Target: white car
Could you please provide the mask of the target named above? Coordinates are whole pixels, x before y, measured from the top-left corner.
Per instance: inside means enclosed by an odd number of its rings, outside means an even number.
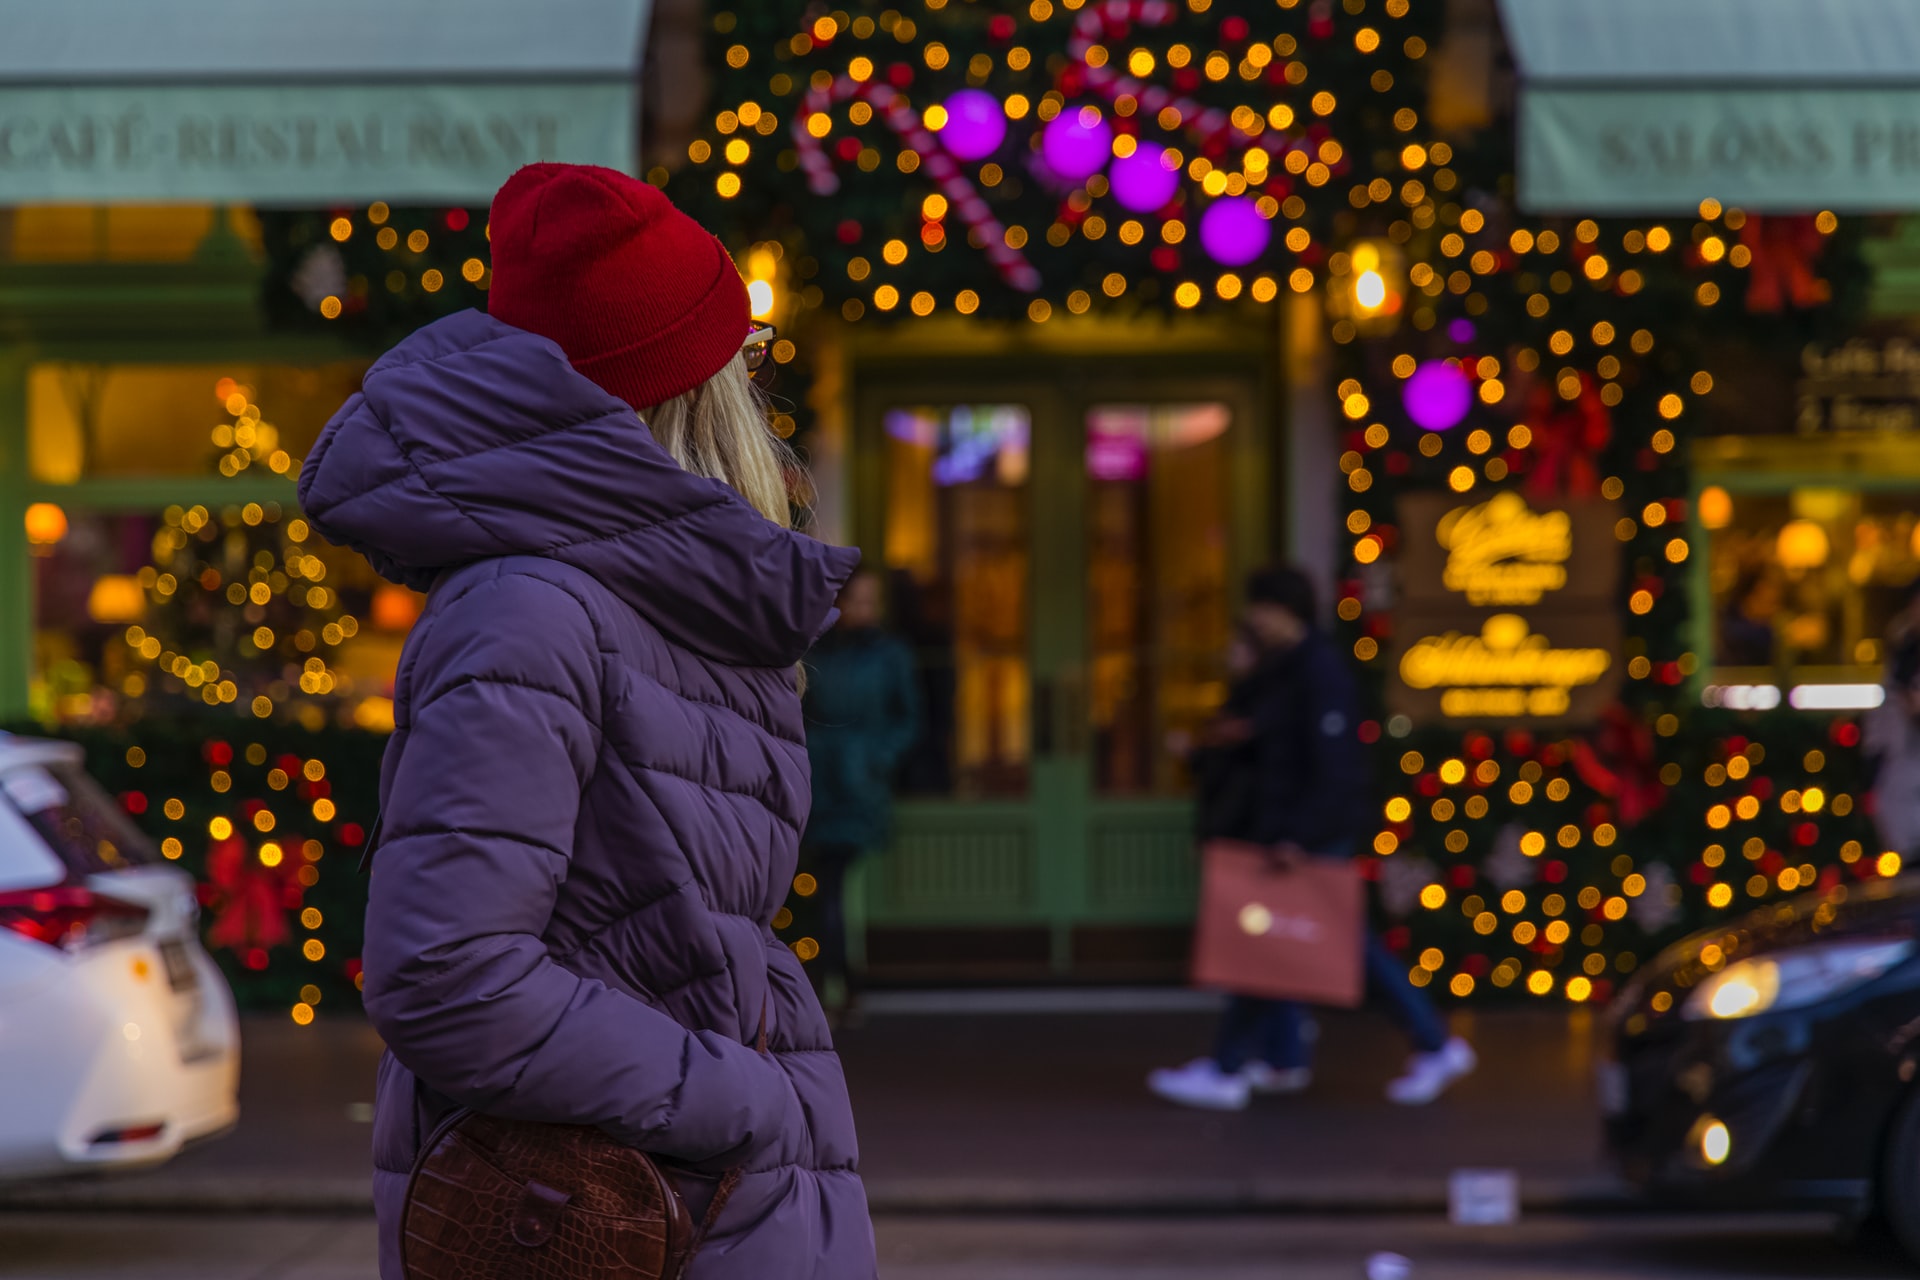
[[[238,1115],[239,1033],[232,992],[196,937],[197,904],[191,877],[165,861],[83,769],[81,752],[72,745],[0,734],[0,1180],[135,1168],[162,1163],[189,1143],[233,1127]]]

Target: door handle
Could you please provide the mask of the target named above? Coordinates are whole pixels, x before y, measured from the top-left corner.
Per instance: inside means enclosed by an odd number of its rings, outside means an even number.
[[[1055,691],[1055,714],[1059,721],[1055,733],[1061,753],[1071,755],[1083,755],[1089,750],[1090,727],[1088,682],[1085,671],[1076,666],[1059,678]]]
[[[1054,754],[1056,743],[1056,685],[1051,678],[1041,678],[1032,683],[1031,702],[1033,753],[1036,757],[1046,757]]]

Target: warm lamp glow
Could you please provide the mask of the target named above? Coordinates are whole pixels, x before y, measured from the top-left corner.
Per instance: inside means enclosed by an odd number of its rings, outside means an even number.
[[[1790,570],[1808,570],[1824,565],[1831,551],[1828,536],[1823,527],[1811,520],[1798,519],[1790,522],[1781,529],[1777,539],[1776,554],[1780,564]]]
[[[1385,280],[1377,270],[1364,270],[1357,276],[1355,284],[1355,300],[1362,309],[1370,311],[1377,309],[1385,302],[1386,294]]]
[[[1703,526],[1710,530],[1724,529],[1732,524],[1734,516],[1733,499],[1727,490],[1719,486],[1709,486],[1700,493],[1697,507],[1700,520]]]
[[[104,575],[96,580],[90,591],[87,606],[89,617],[97,622],[117,624],[136,621],[144,616],[146,597],[138,579],[129,575]]]
[[[68,519],[62,508],[55,504],[42,502],[29,505],[24,516],[25,531],[30,544],[38,546],[50,546],[62,540],[68,532]]]
[[[763,279],[755,279],[748,282],[748,291],[751,315],[754,319],[763,320],[771,317],[775,306],[775,292],[771,281]]]

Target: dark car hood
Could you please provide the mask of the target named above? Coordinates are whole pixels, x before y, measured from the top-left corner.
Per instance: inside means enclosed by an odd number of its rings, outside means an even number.
[[[1665,949],[1643,968],[1634,986],[1643,990],[1657,983],[1684,990],[1733,960],[1785,950],[1816,942],[1849,937],[1890,938],[1911,937],[1920,932],[1920,873],[1839,886],[1831,890],[1801,895],[1755,911],[1739,920],[1688,936]]]

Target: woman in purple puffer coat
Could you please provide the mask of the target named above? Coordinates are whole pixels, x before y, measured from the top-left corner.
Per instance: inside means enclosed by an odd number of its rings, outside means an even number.
[[[372,865],[364,958],[366,1010],[390,1049],[380,1068],[373,1138],[382,1278],[400,1280],[398,1214],[420,1139],[455,1105],[518,1119],[595,1125],[634,1147],[707,1170],[744,1169],[688,1280],[870,1280],[877,1268],[847,1092],[821,1011],[797,960],[769,928],[787,893],[808,811],[809,779],[795,666],[824,628],[857,556],[790,530],[784,450],[769,431],[742,352],[752,330],[745,288],[722,246],[651,187],[606,169],[539,164],[516,173],[493,202],[491,314],[465,312],[424,327],[380,359],[319,440],[300,475],[299,498],[315,529],[365,555],[386,578],[431,594],[395,677],[395,732],[383,763],[381,837]],[[752,1047],[764,1019],[770,1053]]]

